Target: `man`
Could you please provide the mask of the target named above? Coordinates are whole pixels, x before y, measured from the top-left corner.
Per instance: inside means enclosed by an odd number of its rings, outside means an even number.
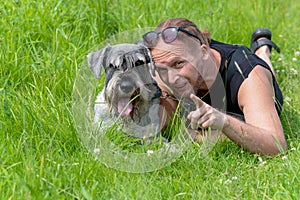
[[[189,98],[196,104],[196,109],[190,112],[187,117],[191,122],[191,128],[201,132],[202,128],[206,128],[210,127],[220,131],[233,141],[243,148],[251,152],[261,154],[272,155],[277,154],[286,149],[286,143],[281,122],[279,116],[281,110],[282,100],[282,95],[277,83],[270,60],[270,51],[272,47],[279,51],[279,49],[271,40],[271,32],[267,29],[258,29],[252,34],[251,49],[252,53],[239,45],[232,45],[226,44],[210,39],[208,32],[201,33],[194,23],[184,18],[176,18],[165,21],[158,25],[155,31],[149,32],[143,36],[144,42],[150,49],[157,68],[160,79],[157,80],[167,93],[171,93],[176,99],[185,98]],[[220,89],[215,85],[220,85],[220,79],[224,86],[226,97],[226,107],[224,111],[213,103],[212,96],[220,94]],[[168,104],[176,104],[171,98]]]

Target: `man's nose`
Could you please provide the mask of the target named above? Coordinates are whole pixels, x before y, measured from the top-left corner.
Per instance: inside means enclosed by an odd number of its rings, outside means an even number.
[[[170,84],[174,84],[176,81],[177,77],[177,73],[175,69],[170,68],[170,70],[169,68],[167,75],[168,73],[167,77],[168,75],[167,79],[168,77],[168,81]]]

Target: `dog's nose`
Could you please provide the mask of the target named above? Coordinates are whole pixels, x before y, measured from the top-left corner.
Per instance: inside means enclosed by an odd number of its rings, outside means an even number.
[[[134,88],[134,83],[132,81],[128,80],[123,80],[125,81],[122,81],[120,85],[120,89],[125,93],[133,92]]]

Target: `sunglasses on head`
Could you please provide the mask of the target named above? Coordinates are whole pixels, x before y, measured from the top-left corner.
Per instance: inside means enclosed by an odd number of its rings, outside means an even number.
[[[168,27],[166,28],[160,32],[150,31],[143,35],[143,41],[146,46],[150,48],[155,46],[157,44],[159,35],[160,33],[162,36],[162,38],[165,43],[170,43],[176,40],[178,36],[178,32],[180,31],[199,40],[201,45],[202,43],[199,37],[196,36],[196,35],[185,29],[180,27]]]

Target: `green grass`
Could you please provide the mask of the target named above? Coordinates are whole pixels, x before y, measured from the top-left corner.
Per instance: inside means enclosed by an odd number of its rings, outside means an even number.
[[[300,120],[300,89],[299,85],[300,61],[299,14],[300,2],[279,0],[273,1],[185,1],[105,1],[101,0],[85,1],[81,0],[33,1],[4,0],[0,2],[0,187],[0,199],[298,199],[300,195],[299,189],[300,159],[299,130]],[[101,43],[112,35],[137,28],[154,27],[161,21],[173,17],[185,17],[191,19],[202,29],[209,29],[214,39],[230,43],[237,43],[249,46],[250,37],[253,30],[258,27],[269,27],[273,33],[273,40],[283,49],[281,54],[272,53],[272,59],[285,99],[284,109],[281,116],[289,149],[286,154],[274,157],[260,156],[245,152],[228,140],[217,143],[209,154],[204,156],[199,145],[194,144],[174,162],[159,170],[146,173],[128,173],[109,168],[97,160],[87,149],[78,135],[72,114],[73,96],[73,87],[78,72],[88,53],[98,48]]]

